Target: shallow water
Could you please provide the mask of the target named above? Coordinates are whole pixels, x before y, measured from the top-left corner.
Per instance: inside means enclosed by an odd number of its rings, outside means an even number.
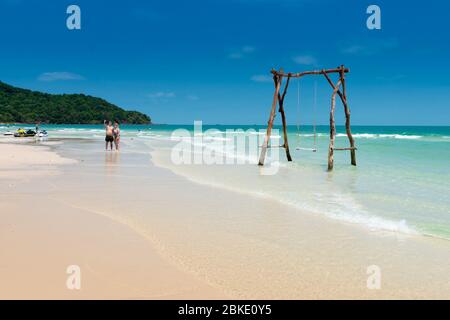
[[[259,151],[239,150],[227,144],[231,137],[225,135],[226,130],[235,129],[262,131],[244,135],[248,137],[254,135],[258,136],[260,145],[265,126],[204,126],[203,130],[214,128],[218,130],[216,134],[191,143],[200,145],[200,149],[191,149],[196,152],[207,149],[246,162],[242,165],[175,165],[170,157],[173,146],[178,142],[169,139],[175,129],[184,128],[194,137],[193,126],[122,126],[122,135],[129,143],[143,141],[154,147],[155,164],[169,168],[177,173],[195,181],[271,198],[287,204],[338,220],[363,226],[371,230],[386,230],[395,232],[421,234],[450,239],[450,127],[397,127],[353,126],[352,130],[357,146],[357,167],[350,166],[349,151],[335,152],[335,169],[331,174],[326,171],[328,143],[328,126],[319,126],[315,135],[312,127],[289,127],[289,139],[294,162],[287,163],[282,149],[272,149],[272,156],[277,155],[282,163],[276,175],[261,175],[256,163]],[[100,126],[72,125],[50,125],[41,127],[47,130],[52,137],[103,139],[104,129]],[[344,127],[339,127],[335,146],[342,147],[349,146]],[[17,126],[8,127],[0,124],[0,131],[15,130]],[[295,149],[299,148],[317,148],[317,152]],[[279,132],[274,131],[273,137],[279,137]]]
[[[48,145],[63,157],[78,160],[75,165],[60,166],[61,173],[39,181],[40,188],[33,189],[33,193],[47,199],[46,205],[60,203],[83,211],[108,217],[127,226],[149,240],[162,257],[175,266],[197,276],[210,285],[233,297],[264,299],[271,298],[447,298],[450,284],[448,280],[449,242],[438,239],[407,235],[368,225],[366,220],[349,222],[337,214],[334,218],[321,208],[325,205],[334,208],[350,200],[338,198],[332,200],[312,197],[313,191],[328,192],[341,192],[340,182],[358,184],[358,170],[344,163],[340,164],[341,171],[328,175],[324,163],[315,164],[310,167],[300,162],[284,165],[276,175],[260,175],[261,169],[254,164],[221,166],[215,165],[175,165],[169,160],[174,142],[165,137],[155,138],[125,137],[122,152],[104,152],[102,140],[82,139],[67,139],[56,145],[51,141],[38,143]],[[367,266],[378,265],[383,273],[383,290],[367,290]],[[155,167],[152,163],[168,167],[191,180],[240,192],[230,192],[190,182],[166,170]],[[295,209],[312,203],[318,206],[314,213]],[[12,189],[6,183],[3,189],[13,193],[24,188],[18,185]],[[283,199],[298,199],[296,204],[282,205]],[[356,214],[369,214],[361,210]],[[255,197],[238,193],[250,193]],[[378,217],[386,224],[387,219]]]

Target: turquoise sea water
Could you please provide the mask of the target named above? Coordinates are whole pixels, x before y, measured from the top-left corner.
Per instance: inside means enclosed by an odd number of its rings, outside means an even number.
[[[299,131],[296,126],[289,126],[288,130],[290,146],[294,162],[288,164],[281,148],[279,152],[282,167],[278,175],[262,179],[247,172],[254,170],[252,165],[240,168],[235,172],[222,170],[220,166],[215,167],[215,174],[205,170],[192,170],[188,167],[178,166],[175,171],[199,181],[217,183],[238,191],[253,192],[259,195],[266,195],[288,204],[347,223],[362,225],[373,230],[385,230],[404,233],[414,233],[450,239],[450,127],[362,126],[353,126],[352,130],[357,146],[357,167],[350,166],[349,151],[335,152],[335,170],[331,174],[326,171],[329,128],[325,126],[318,126],[316,136],[318,152],[313,152],[297,148],[314,148],[313,128],[309,126],[302,126]],[[142,141],[159,148],[171,149],[170,136],[175,129],[183,128],[192,132],[193,126],[183,125],[129,126],[123,125],[122,130],[124,148],[136,141]],[[104,140],[104,130],[102,126],[88,125],[43,125],[42,129],[48,130],[50,138],[82,138]],[[266,126],[242,126],[204,125],[203,130],[214,128],[223,134],[227,129],[264,130]],[[336,147],[344,147],[349,146],[344,127],[337,127]],[[0,124],[0,132],[18,129],[18,125],[8,126]],[[167,167],[171,166],[169,157],[167,157]],[[33,125],[20,126],[33,129]],[[249,157],[249,164],[256,160]],[[226,140],[218,136],[217,141]]]

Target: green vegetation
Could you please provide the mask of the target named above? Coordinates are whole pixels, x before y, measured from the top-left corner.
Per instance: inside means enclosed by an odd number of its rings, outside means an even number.
[[[14,87],[6,84],[0,81],[0,123],[33,123],[37,122],[59,124],[96,124],[103,123],[103,119],[113,120],[117,120],[122,123],[135,124],[147,124],[151,123],[151,118],[142,113],[135,111],[127,111],[100,98],[89,96],[82,94],[67,94],[57,95],[38,92]]]

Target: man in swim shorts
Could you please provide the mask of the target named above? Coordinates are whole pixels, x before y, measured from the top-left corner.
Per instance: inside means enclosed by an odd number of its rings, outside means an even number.
[[[108,150],[108,143],[110,146],[111,152],[113,149],[113,144],[114,140],[113,133],[113,127],[111,121],[106,121],[105,119],[104,123],[105,131],[106,131],[105,144],[105,149]]]

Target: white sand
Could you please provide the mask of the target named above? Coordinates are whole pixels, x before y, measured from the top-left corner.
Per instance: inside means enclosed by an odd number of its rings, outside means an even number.
[[[0,297],[57,298],[267,298],[301,299],[306,298],[407,298],[450,298],[449,242],[413,236],[406,237],[391,233],[372,232],[289,208],[277,202],[193,183],[168,171],[152,165],[148,151],[142,147],[133,149],[124,138],[124,147],[121,153],[102,151],[102,146],[91,142],[64,142],[71,148],[56,148],[66,157],[76,159],[75,164],[51,166],[60,174],[47,175],[45,179],[28,179],[28,170],[18,179],[2,179],[8,183],[0,184],[0,286]],[[79,264],[83,273],[83,287],[79,293],[65,289],[65,267],[70,264]],[[378,265],[382,273],[381,290],[368,290],[367,285],[367,266]],[[46,149],[23,147],[30,157]],[[38,181],[39,188],[29,187],[31,182]],[[36,171],[46,171],[42,167],[36,166]]]
[[[21,145],[10,145],[0,144],[0,178],[2,182],[0,197],[0,299],[118,299],[149,299],[223,298],[225,296],[191,275],[180,270],[161,258],[147,240],[127,226],[92,212],[74,207],[51,199],[50,195],[53,190],[45,181],[44,177],[54,176],[64,170],[63,166],[74,165],[76,161],[63,158],[46,148]],[[69,265],[78,265],[81,269],[81,290],[69,290],[66,285],[67,277],[66,270]]]
[[[76,163],[75,160],[63,158],[54,152],[51,152],[48,147],[40,146],[35,146],[20,144],[12,144],[0,143],[0,178],[27,178],[57,173],[57,165],[67,165]]]

